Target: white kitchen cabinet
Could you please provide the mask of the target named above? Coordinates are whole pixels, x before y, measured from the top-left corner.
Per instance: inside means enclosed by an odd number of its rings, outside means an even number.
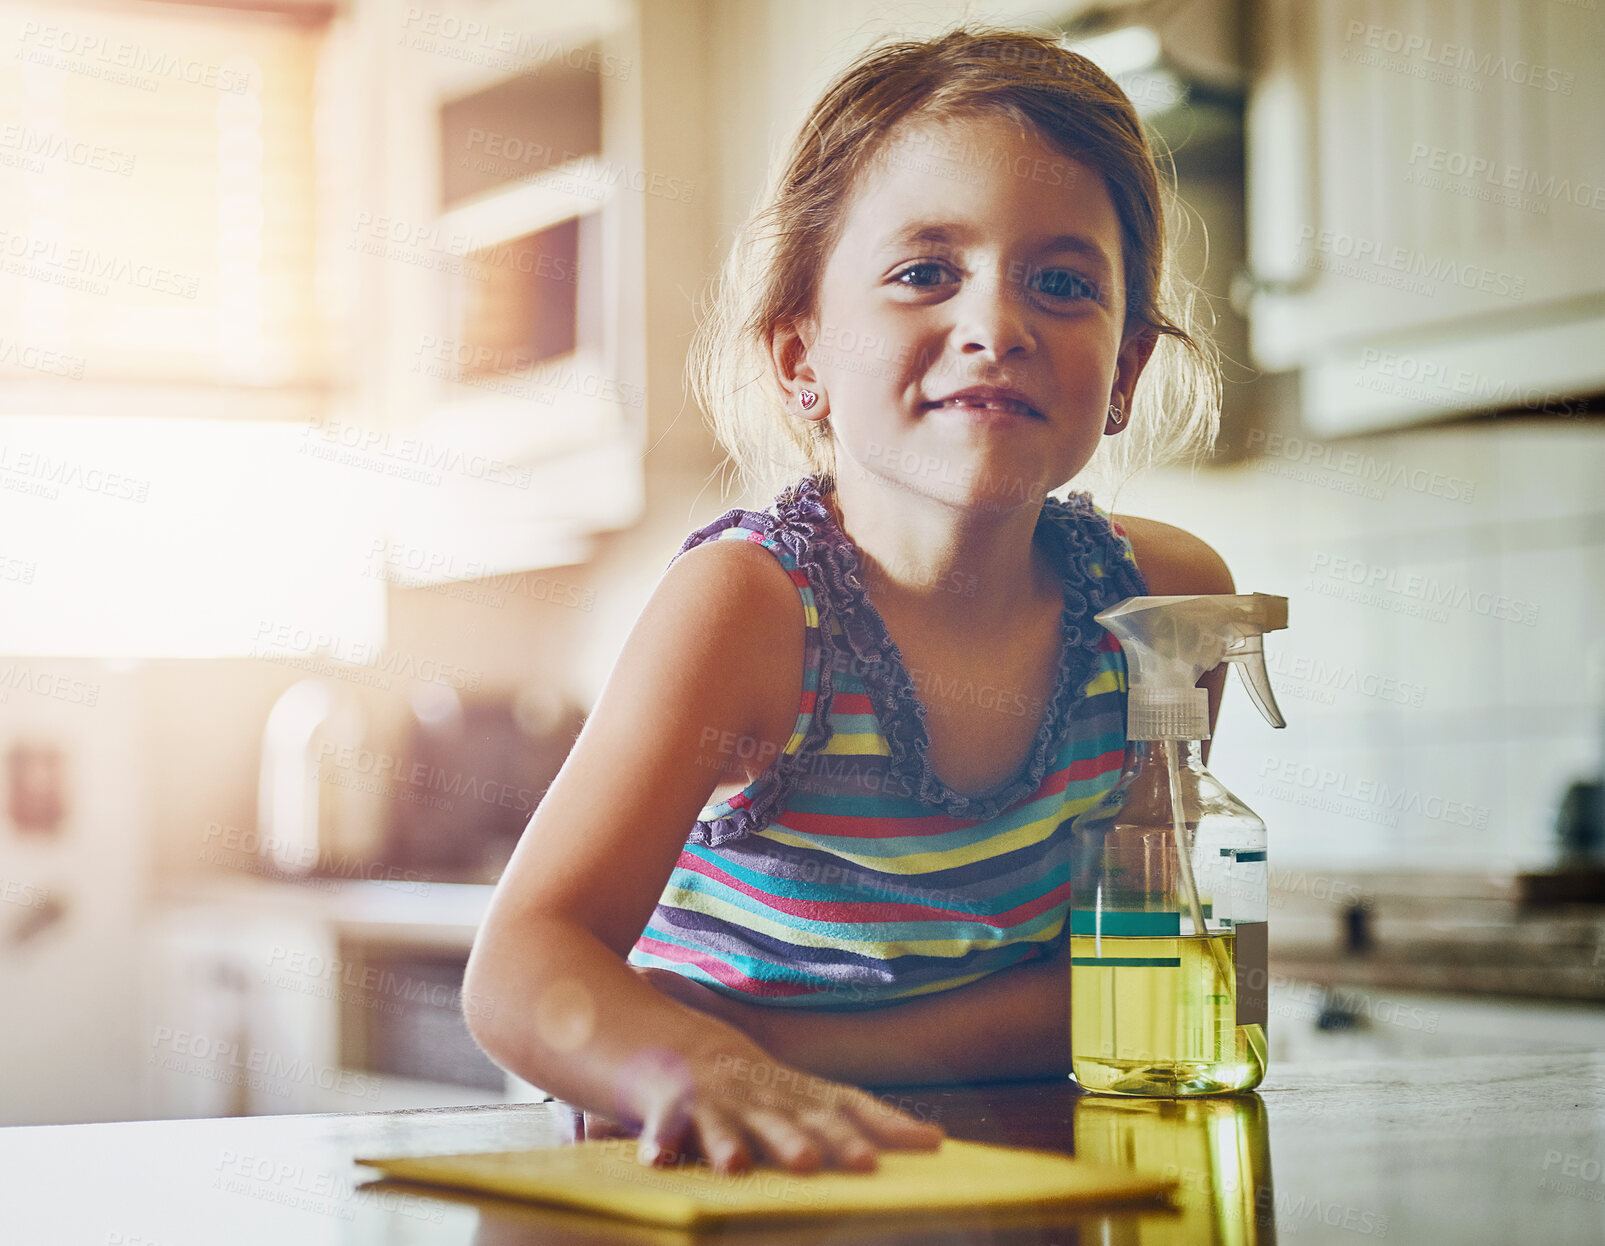
[[[285,918],[181,912],[160,913],[152,922],[147,948],[147,1013],[143,1028],[147,1117],[155,1119],[271,1114],[324,1110],[317,1102],[317,1070],[338,1067],[335,1053],[336,1031],[330,1009],[316,1007],[312,997],[292,990],[264,991],[264,975],[270,973],[279,949],[292,947],[304,953],[329,955],[328,940],[314,923]],[[311,1071],[311,1078],[286,1076],[301,1066]],[[364,1110],[353,1100],[345,1110]]]
[[[0,655],[0,844],[0,1050],[0,1126],[140,1119],[140,1061],[144,1058],[136,946],[129,936],[143,914],[152,858],[143,830],[148,782],[135,747],[143,728],[142,707],[135,680],[96,661]],[[59,822],[53,830],[29,829],[16,821],[18,795],[14,748],[49,748],[59,753]]]
[[[1517,409],[1569,415],[1577,396],[1605,390],[1605,79],[1605,22],[1594,4],[1429,0],[1402,6],[1367,0],[1255,0],[1250,27],[1255,64],[1248,118],[1248,279],[1252,351],[1257,364],[1272,370],[1300,369],[1305,419],[1315,431],[1330,434],[1399,425],[1466,410]]]
[[[370,468],[386,477],[386,537],[409,586],[583,562],[595,533],[627,527],[642,513],[646,427],[641,346],[644,293],[640,279],[643,200],[671,188],[643,163],[641,71],[635,6],[622,0],[578,6],[547,0],[445,0],[423,7],[392,0],[355,0],[332,27],[330,65],[338,70],[339,121],[356,137],[334,218],[339,225],[338,264],[349,273],[355,382],[312,438],[335,470]]]
[[[466,1033],[460,993],[462,967],[491,888],[465,885],[355,882],[322,887],[304,884],[242,882],[216,885],[158,911],[145,946],[147,1008],[141,1023],[146,1117],[159,1118],[372,1111],[544,1100],[545,1092],[491,1064]]]
[[[626,0],[431,0],[269,0],[241,5],[107,5],[94,0],[20,0],[0,7],[0,31],[16,51],[0,79],[0,115],[12,123],[0,177],[7,262],[0,270],[0,408],[21,416],[151,418],[226,426],[252,420],[290,430],[312,479],[276,480],[309,513],[359,496],[363,520],[338,519],[372,544],[370,521],[402,558],[467,579],[583,561],[593,535],[631,525],[641,515],[646,424],[642,355],[642,200],[664,201],[691,186],[678,168],[649,168],[641,153],[643,99],[636,5]],[[162,48],[164,60],[216,69],[210,86],[154,77],[134,91],[107,74],[115,48]],[[11,452],[56,457],[59,446],[17,427]],[[85,451],[99,432],[64,420]]]

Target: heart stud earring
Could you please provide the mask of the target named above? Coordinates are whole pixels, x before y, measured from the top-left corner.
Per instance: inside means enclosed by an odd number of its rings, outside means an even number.
[[[1107,415],[1109,420],[1117,426],[1121,424],[1125,418],[1123,413],[1118,407],[1111,405],[1108,409]]]
[[[813,391],[806,389],[799,390],[799,403],[804,411],[809,411],[814,407],[818,399],[818,395]]]

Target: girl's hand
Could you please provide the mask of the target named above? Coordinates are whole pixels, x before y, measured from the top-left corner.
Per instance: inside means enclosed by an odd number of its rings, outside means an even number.
[[[799,1173],[827,1167],[866,1171],[876,1168],[878,1148],[930,1150],[939,1146],[946,1133],[934,1122],[922,1122],[881,1102],[864,1090],[818,1077],[780,1062],[743,1035],[720,1025],[720,1034],[702,1054],[687,1063],[662,1049],[645,1048],[632,1062],[617,1095],[620,1120],[640,1120],[638,1157],[645,1163],[666,1164],[700,1156],[721,1172],[741,1171],[756,1163],[768,1163]],[[589,1136],[595,1136],[588,1117],[585,1122]]]

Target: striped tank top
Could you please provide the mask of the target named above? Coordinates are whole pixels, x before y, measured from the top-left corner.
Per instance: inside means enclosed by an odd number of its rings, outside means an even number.
[[[965,794],[949,789],[929,765],[925,696],[998,698],[997,689],[934,685],[908,671],[860,580],[856,550],[822,501],[831,484],[810,475],[781,494],[767,511],[732,510],[686,539],[679,552],[715,539],[753,541],[774,554],[797,588],[805,618],[804,677],[795,730],[779,756],[739,794],[701,810],[647,925],[626,958],[633,965],[671,969],[745,1002],[794,1007],[854,1008],[950,989],[1044,955],[1062,930],[1069,904],[1069,822],[1112,787],[1121,770],[1125,741],[1126,672],[1123,652],[1093,615],[1146,589],[1123,532],[1084,493],[1045,501],[1036,530],[1063,571],[1062,643],[1056,685],[1021,773],[985,792]],[[1021,697],[1004,712],[1038,712]]]

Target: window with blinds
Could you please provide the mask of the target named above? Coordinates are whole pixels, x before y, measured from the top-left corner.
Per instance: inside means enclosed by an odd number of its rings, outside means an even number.
[[[237,5],[2,0],[0,4],[0,386],[36,394],[67,382],[304,389],[322,387],[330,380],[331,316],[314,279],[319,238],[315,86],[330,6],[292,3]]]

